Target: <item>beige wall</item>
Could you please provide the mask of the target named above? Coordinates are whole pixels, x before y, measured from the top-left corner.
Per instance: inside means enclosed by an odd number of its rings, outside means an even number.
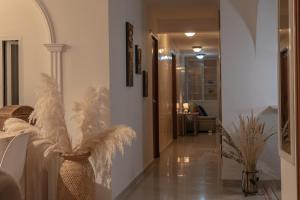
[[[224,127],[233,133],[232,123],[237,121],[238,114],[249,115],[253,110],[254,114],[258,114],[271,105],[278,105],[278,82],[277,78],[278,52],[277,17],[277,1],[271,0],[261,0],[257,2],[244,0],[221,0],[221,39],[222,85],[222,120]],[[241,179],[241,168],[231,160],[223,159],[223,168],[222,179]],[[253,8],[252,19],[256,23],[255,32],[255,36],[252,34],[253,30],[248,30],[252,26],[248,26],[249,20],[248,11],[244,12],[245,9]],[[268,150],[269,158],[278,157],[278,151]],[[269,169],[262,166],[260,170],[265,172]],[[250,3],[254,5],[246,7]],[[268,167],[273,168],[270,164]]]
[[[281,188],[282,200],[296,200],[297,198],[297,170],[296,166],[290,163],[283,159],[281,159]]]
[[[40,73],[44,72],[49,72],[50,62],[49,64],[50,57],[48,52],[43,45],[44,44],[49,42],[48,28],[45,26],[45,22],[39,9],[32,1],[26,0],[1,0],[0,13],[0,40],[19,40],[20,62],[20,103],[23,104],[34,105],[36,97],[34,88],[37,88],[40,77]],[[0,73],[2,78],[2,61],[0,61]],[[0,85],[1,91],[3,86],[2,79],[1,77]],[[2,96],[1,100],[2,103]]]
[[[159,60],[159,67],[158,65],[159,71],[158,70],[159,78],[159,130],[160,138],[159,136],[160,144],[160,149],[161,153],[173,140],[172,129],[172,60],[168,59],[168,60]],[[170,50],[172,49],[172,45],[170,40],[167,34],[160,34],[158,40],[159,38],[159,49],[165,49],[166,53],[158,56],[170,56]]]
[[[55,30],[56,42],[66,44],[67,46],[63,55],[63,88],[66,111],[67,116],[66,117],[68,123],[70,134],[77,134],[76,130],[70,120],[74,101],[81,100],[88,86],[103,86],[109,88],[109,70],[108,17],[108,0],[89,0],[89,2],[78,0],[71,1],[51,0],[42,0],[46,7],[53,22],[54,28]],[[110,191],[102,190],[102,186],[98,186],[97,191],[98,195],[104,196],[101,199],[109,199],[111,195]]]
[[[153,160],[153,143],[152,120],[152,75],[151,44],[151,37],[146,26],[146,22],[145,11],[143,1],[137,0],[109,0],[109,15],[110,47],[110,76],[112,116],[112,124],[127,124],[136,130],[137,137],[133,144],[130,148],[126,148],[123,158],[119,153],[113,163],[112,176],[112,198],[117,197]],[[133,39],[135,44],[139,45],[142,49],[142,69],[149,71],[149,97],[143,99],[142,90],[142,75],[134,73],[134,87],[126,87],[126,60],[125,21],[130,22],[134,27],[134,34]]]

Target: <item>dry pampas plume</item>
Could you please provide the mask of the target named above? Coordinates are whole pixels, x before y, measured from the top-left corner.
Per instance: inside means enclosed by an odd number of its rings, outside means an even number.
[[[234,126],[234,131],[239,134],[239,138],[238,142],[235,142],[230,134],[224,129],[222,129],[223,142],[229,147],[222,151],[222,155],[225,157],[233,160],[244,166],[245,170],[249,172],[256,171],[256,165],[259,158],[262,153],[266,143],[275,133],[266,133],[265,128],[265,123],[261,122],[257,117],[256,118],[252,112],[251,115],[252,116],[244,117],[241,115],[239,117],[239,124]]]
[[[42,143],[49,144],[49,147],[45,150],[44,155],[46,156],[50,153],[56,152],[63,153],[70,153],[91,152],[90,162],[93,166],[98,181],[109,189],[111,181],[110,172],[114,155],[118,152],[124,153],[125,145],[130,145],[136,136],[135,131],[129,127],[124,125],[119,125],[114,127],[110,127],[109,122],[110,118],[109,99],[109,91],[106,89],[89,88],[83,100],[75,103],[74,110],[74,114],[71,120],[76,120],[77,127],[81,140],[79,144],[71,146],[72,137],[68,132],[65,117],[65,113],[61,95],[58,89],[56,81],[47,75],[42,74],[42,84],[38,94],[38,99],[34,107],[34,111],[30,117],[31,124],[19,119],[12,118],[6,121],[4,125],[4,130],[9,133],[21,131],[30,133],[34,135],[34,140],[38,140]]]

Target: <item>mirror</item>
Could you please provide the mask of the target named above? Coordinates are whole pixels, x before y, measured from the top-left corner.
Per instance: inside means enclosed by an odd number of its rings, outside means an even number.
[[[292,154],[291,119],[291,114],[293,98],[291,87],[293,83],[291,74],[293,74],[293,70],[292,66],[291,57],[292,52],[291,45],[291,33],[290,10],[290,0],[280,0],[279,7],[279,46],[280,50],[279,59],[279,82],[280,80],[279,89],[280,94],[279,113],[279,124],[280,130],[279,134],[280,140],[280,152],[288,155]]]

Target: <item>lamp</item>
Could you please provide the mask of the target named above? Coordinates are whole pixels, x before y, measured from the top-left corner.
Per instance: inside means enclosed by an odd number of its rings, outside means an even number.
[[[194,32],[187,32],[184,34],[188,37],[192,37],[195,36],[196,33]]]
[[[202,60],[204,59],[206,55],[204,54],[198,54],[196,55],[197,59]]]
[[[200,46],[194,46],[192,47],[194,52],[197,53],[201,52],[202,51],[202,47]]]
[[[187,103],[183,103],[183,108],[185,113],[186,111],[186,114],[189,110],[189,104]]]

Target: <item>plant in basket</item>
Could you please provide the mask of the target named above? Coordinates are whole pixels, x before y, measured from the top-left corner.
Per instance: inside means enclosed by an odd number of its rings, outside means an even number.
[[[100,183],[109,188],[111,183],[111,177],[110,172],[112,164],[112,159],[118,150],[123,154],[125,145],[130,145],[136,136],[135,131],[128,126],[122,125],[110,127],[109,93],[107,89],[103,89],[89,88],[87,91],[83,100],[75,103],[73,110],[74,113],[72,119],[75,123],[77,127],[77,132],[71,134],[68,130],[65,119],[64,105],[56,81],[47,75],[42,74],[42,84],[38,94],[38,99],[35,105],[34,110],[30,117],[31,125],[23,120],[11,118],[5,122],[4,128],[6,132],[12,132],[19,131],[30,132],[34,134],[33,140],[49,145],[44,152],[44,156],[54,152],[59,153],[62,160],[58,181],[57,194],[57,199],[61,200],[78,199],[84,199],[91,200],[95,198],[95,176]]]

